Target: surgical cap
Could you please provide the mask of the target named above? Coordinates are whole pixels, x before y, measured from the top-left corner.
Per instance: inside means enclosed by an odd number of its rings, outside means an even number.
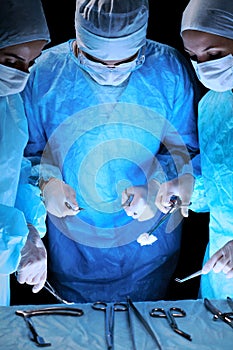
[[[77,0],[76,5],[75,22],[76,36],[78,45],[81,49],[89,54],[102,60],[121,60],[132,56],[145,44],[149,12],[148,0]]]
[[[40,0],[0,0],[0,48],[2,48],[27,42],[38,40],[45,40],[50,43],[50,37],[42,5]]]
[[[183,13],[181,25],[181,35],[184,30],[196,30],[206,32],[212,34],[218,35],[226,38],[233,39],[233,0],[191,0],[187,6]]]

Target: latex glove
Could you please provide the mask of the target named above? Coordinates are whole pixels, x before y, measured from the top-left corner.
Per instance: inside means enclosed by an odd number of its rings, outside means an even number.
[[[21,259],[17,271],[17,279],[20,284],[26,283],[29,285],[34,285],[32,292],[36,293],[40,291],[43,287],[45,283],[47,276],[47,253],[44,245],[36,229],[32,225],[28,225],[29,231],[26,243],[21,252]]]
[[[202,273],[205,274],[209,273],[212,270],[216,273],[222,272],[226,274],[226,278],[233,278],[233,240],[232,240],[228,242],[220,249],[214,254],[212,256],[205,264],[202,269]]]
[[[159,183],[155,180],[151,180],[148,185],[149,186],[144,185],[140,186],[133,186],[126,189],[122,194],[122,205],[127,215],[139,221],[143,221],[151,219],[157,211],[157,207],[155,205],[155,198],[159,187]],[[127,203],[127,201],[130,197],[131,196],[132,200]]]
[[[57,217],[62,217],[75,215],[80,212],[79,206],[76,200],[76,194],[73,188],[66,184],[60,180],[55,178],[51,178],[44,186],[42,189],[42,193],[47,211]]]
[[[160,186],[158,193],[156,197],[155,203],[159,210],[164,213],[167,213],[170,208],[171,203],[170,200],[171,196],[174,195],[179,197],[182,203],[181,208],[181,213],[184,217],[188,217],[188,207],[190,204],[191,197],[193,192],[194,184],[194,177],[190,174],[185,174],[177,178],[172,180],[164,183]]]

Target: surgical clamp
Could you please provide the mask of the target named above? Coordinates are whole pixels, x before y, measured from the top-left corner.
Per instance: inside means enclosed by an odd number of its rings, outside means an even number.
[[[44,338],[39,335],[36,330],[30,317],[22,313],[23,314],[21,314],[17,312],[21,310],[16,311],[16,314],[23,316],[23,318],[29,330],[30,334],[29,336],[32,341],[36,343],[37,346],[42,347],[51,346],[51,343],[45,342]]]
[[[176,307],[171,307],[167,310],[166,310],[163,308],[153,308],[150,313],[150,316],[157,318],[166,318],[168,322],[169,325],[174,332],[180,335],[190,341],[192,340],[191,335],[190,335],[179,329],[177,324],[175,320],[175,317],[184,317],[186,316],[186,312],[180,308]]]
[[[72,316],[76,316],[81,317],[84,313],[82,309],[70,307],[48,307],[46,308],[37,309],[31,310],[17,310],[16,309],[15,314],[23,317],[29,329],[30,333],[30,339],[36,343],[36,345],[42,347],[51,346],[51,343],[45,342],[45,341],[37,332],[33,323],[31,319],[32,316],[46,315],[51,314],[61,315]]]
[[[119,312],[125,311],[128,309],[127,305],[124,303],[117,302],[108,305],[107,303],[100,301],[98,301],[92,304],[92,306],[93,310],[102,311],[105,313],[105,334],[107,345],[107,347],[109,350],[113,348],[113,342],[114,322],[114,315],[115,311],[121,311]]]
[[[207,309],[208,310],[214,315],[213,318],[213,320],[215,320],[219,319],[226,323],[227,324],[232,328],[233,328],[233,312],[228,312],[224,313],[222,312],[218,309],[211,303],[209,299],[205,298],[204,299],[204,304]]]

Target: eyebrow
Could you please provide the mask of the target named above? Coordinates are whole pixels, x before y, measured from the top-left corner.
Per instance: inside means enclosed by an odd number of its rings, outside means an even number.
[[[203,52],[207,51],[211,49],[220,49],[215,47],[215,46],[209,46],[203,50],[201,51]],[[192,52],[193,52],[193,51],[189,49],[184,46],[185,47],[183,47],[185,51]]]
[[[15,58],[24,62],[25,61],[24,58],[21,57],[13,53],[4,52],[4,55],[7,56]]]
[[[13,53],[4,52],[4,55],[7,56],[18,59],[19,60],[23,62],[25,62],[25,59],[24,58]],[[43,54],[42,53],[42,52],[32,60],[34,61]]]
[[[206,51],[210,49],[216,49],[216,47],[214,46],[207,46],[209,47],[205,48],[205,52]]]

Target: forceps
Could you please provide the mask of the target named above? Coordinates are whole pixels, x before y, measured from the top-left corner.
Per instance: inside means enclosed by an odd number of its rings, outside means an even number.
[[[63,299],[59,296],[55,290],[47,280],[46,281],[43,287],[44,288],[58,300],[59,302],[70,305],[74,304],[74,302],[69,302]]]
[[[200,270],[190,275],[185,278],[182,279],[176,278],[175,279],[176,282],[182,283],[193,278],[200,276],[202,274],[202,270]]]
[[[148,231],[147,232],[148,235],[151,235],[162,223],[168,219],[168,217],[178,209],[181,207],[182,203],[179,197],[173,195],[170,199],[170,204],[171,202],[170,208],[166,214],[164,214],[164,216]]]
[[[105,313],[105,334],[107,345],[107,347],[109,350],[113,348],[113,343],[114,323],[114,312],[117,311],[127,311],[128,308],[126,304],[118,302],[111,304],[108,305],[107,303],[100,301],[98,301],[92,304],[92,306],[93,310],[102,311]]]
[[[167,310],[166,310],[163,308],[153,308],[150,313],[150,316],[157,318],[166,318],[172,330],[185,338],[191,341],[192,340],[191,335],[190,335],[179,329],[177,324],[175,320],[175,317],[184,317],[186,316],[186,312],[182,309],[177,307],[171,307]]]
[[[131,333],[132,340],[133,344],[133,350],[136,350],[136,345],[133,332],[133,327],[131,310],[133,311],[135,315],[141,323],[148,333],[152,337],[156,344],[159,350],[162,350],[162,347],[156,335],[150,325],[141,313],[136,307],[128,295],[127,299],[128,309],[128,317],[129,325]]]

